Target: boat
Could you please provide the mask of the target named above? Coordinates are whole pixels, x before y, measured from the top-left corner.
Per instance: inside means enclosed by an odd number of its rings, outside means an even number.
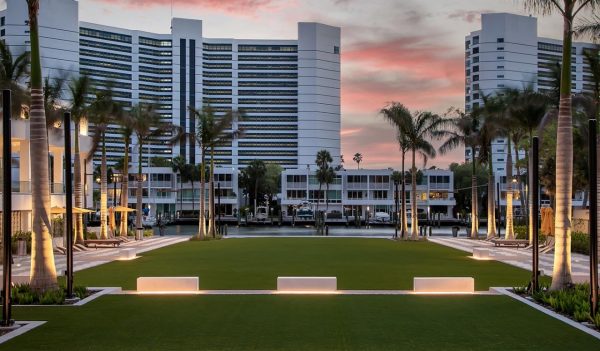
[[[296,216],[299,218],[313,218],[314,213],[312,208],[312,204],[309,202],[302,202],[302,203],[298,208],[296,212]]]

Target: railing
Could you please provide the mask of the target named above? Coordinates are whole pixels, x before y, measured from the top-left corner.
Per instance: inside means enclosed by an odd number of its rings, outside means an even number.
[[[31,181],[12,181],[11,184],[11,189],[13,193],[22,193],[26,194],[31,193]],[[50,183],[50,194],[65,194],[65,187],[63,183]],[[1,193],[1,188],[0,191]]]
[[[391,184],[389,183],[370,183],[370,190],[388,190],[391,188]]]
[[[352,182],[354,183],[346,183],[347,186],[346,189],[351,190],[366,190],[368,187],[368,183],[356,183]]]
[[[287,189],[306,189],[307,185],[307,183],[305,182],[290,182],[288,183],[287,184]]]
[[[429,188],[432,190],[437,190],[441,189],[445,190],[450,189],[450,184],[448,183],[430,183]]]

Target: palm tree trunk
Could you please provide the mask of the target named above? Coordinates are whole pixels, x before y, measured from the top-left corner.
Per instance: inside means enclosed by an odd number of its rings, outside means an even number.
[[[131,139],[127,138],[125,144],[125,150],[123,170],[122,178],[121,199],[121,207],[128,207],[128,193],[129,161],[129,154],[130,140]],[[120,232],[120,236],[124,237],[128,236],[128,219],[127,221],[128,213],[126,212],[121,213]]]
[[[573,165],[572,103],[571,92],[571,62],[572,40],[572,26],[573,20],[572,15],[572,3],[570,8],[565,8],[566,15],[563,20],[563,52],[561,78],[559,111],[557,131],[556,158],[556,206],[554,263],[551,290],[557,290],[565,287],[572,283],[571,270],[571,238]]]
[[[529,244],[532,245],[533,243],[533,225],[532,227],[533,220],[533,216],[539,214],[533,214],[533,199],[532,195],[534,190],[531,186],[537,186],[537,180],[532,179],[532,171],[533,167],[539,167],[539,165],[533,165],[531,152],[529,152],[528,163],[527,179],[528,183],[527,202],[528,230],[528,234]],[[529,130],[529,135],[530,143],[529,141],[530,149],[533,144],[533,130]]]
[[[476,164],[475,153],[476,151],[474,147],[471,148],[472,154],[472,176],[471,203],[471,233],[470,237],[473,239],[477,239],[479,234],[478,197],[478,187],[476,169]]]
[[[203,144],[201,154],[200,184],[200,198],[199,221],[199,228],[198,239],[204,239],[206,235],[206,231],[205,208],[205,166],[205,148]]]
[[[520,161],[519,156],[519,152],[518,154],[519,149],[516,142],[515,141],[514,146],[515,156],[516,160],[515,164],[517,165],[516,167],[516,171],[517,179],[519,180],[518,184],[519,190],[519,198],[521,213],[525,215],[524,219],[529,217],[526,217],[527,211],[526,198],[524,195],[523,183],[522,183],[520,167],[518,166]]]
[[[142,167],[143,157],[143,142],[142,138],[138,137],[139,148],[138,165],[137,183],[136,198],[136,235],[140,241],[143,239],[143,234],[142,217],[143,213],[142,209],[143,205],[143,191],[142,187],[143,181]]]
[[[74,138],[74,184],[75,206],[81,208],[83,207],[83,195],[82,172],[80,149],[79,140],[80,127],[80,123],[76,121],[75,125]],[[75,234],[74,243],[83,243],[84,238],[83,227],[83,214],[75,214]]]
[[[491,159],[488,163],[488,195],[487,231],[487,238],[490,239],[494,238],[496,235],[496,228],[495,205],[495,179],[493,171]]]
[[[418,237],[418,213],[417,196],[416,192],[417,190],[416,177],[417,173],[416,164],[416,150],[412,148],[412,165],[411,172],[412,170],[411,206],[411,222],[412,239],[417,241]]]
[[[408,233],[408,224],[406,202],[406,198],[405,175],[405,152],[402,152],[402,176],[401,181],[402,179],[401,190],[401,210],[402,214],[401,235],[401,239],[407,239]]]
[[[209,180],[209,206],[208,213],[209,217],[208,230],[208,234],[214,238],[216,237],[215,232],[215,220],[214,215],[215,211],[214,194],[214,149],[215,148],[211,147],[210,156]]]
[[[506,217],[505,240],[514,240],[513,211],[513,193],[512,180],[513,176],[512,169],[512,160],[511,141],[510,136],[507,140],[507,147],[506,170]]]
[[[101,220],[100,223],[101,224],[100,231],[100,239],[108,239],[107,228],[107,203],[108,199],[107,188],[107,169],[106,150],[105,131],[102,131],[102,139],[101,162],[101,178],[100,209]]]
[[[39,292],[57,288],[57,278],[53,252],[52,241],[49,230],[50,226],[49,214],[51,205],[50,200],[49,172],[48,157],[49,152],[44,103],[40,55],[39,48],[39,36],[37,16],[39,5],[39,1],[29,1],[29,18],[31,53],[31,93],[30,126],[31,162],[36,167],[31,167],[32,217],[32,247],[30,277],[31,288]]]

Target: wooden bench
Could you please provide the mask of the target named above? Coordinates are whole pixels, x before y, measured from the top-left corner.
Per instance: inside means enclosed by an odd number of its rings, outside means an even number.
[[[84,240],[84,242],[85,246],[98,248],[99,246],[104,247],[109,246],[116,247],[120,245],[121,241],[117,239],[92,239],[88,240]]]
[[[152,292],[171,293],[194,292],[199,291],[199,281],[198,277],[137,277],[137,292]]]
[[[335,292],[337,289],[337,277],[277,277],[277,290],[280,292]]]
[[[515,247],[517,248],[522,247],[526,247],[529,245],[529,241],[525,239],[516,239],[512,240],[498,239],[494,239],[496,240],[492,240],[492,241],[496,247]]]
[[[470,277],[413,277],[413,291],[417,293],[474,293],[474,278]]]

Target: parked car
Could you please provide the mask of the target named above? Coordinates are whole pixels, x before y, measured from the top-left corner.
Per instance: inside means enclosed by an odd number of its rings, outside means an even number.
[[[256,209],[256,215],[255,217],[257,221],[262,222],[266,221],[268,218],[268,210],[266,206],[258,206]]]

